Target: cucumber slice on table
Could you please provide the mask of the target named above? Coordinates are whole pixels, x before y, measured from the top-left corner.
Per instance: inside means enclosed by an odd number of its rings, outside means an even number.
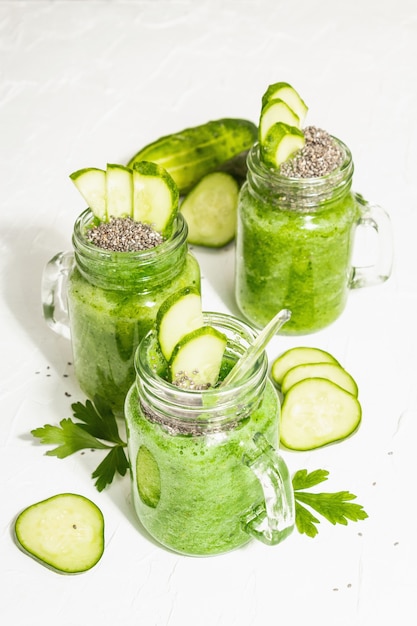
[[[358,387],[352,376],[343,368],[338,364],[327,362],[329,363],[311,363],[298,365],[288,370],[284,376],[281,385],[281,392],[285,395],[291,387],[300,381],[309,378],[324,378],[329,380],[338,385],[346,391],[357,397],[358,395]]]
[[[15,536],[19,547],[25,552],[43,564],[59,572],[66,573],[77,573],[85,571],[93,567],[100,559],[104,550],[104,520],[101,511],[92,501],[78,494],[65,493],[54,496],[30,506],[20,513],[15,522]]]
[[[321,349],[313,347],[296,347],[290,349],[278,356],[272,364],[271,371],[271,375],[276,384],[281,386],[284,377],[288,370],[300,364],[323,363],[328,362],[340,365],[338,361],[329,353]]]
[[[172,383],[182,386],[188,386],[191,388],[200,387],[213,386],[217,383],[223,357],[227,342],[226,336],[216,329],[210,326],[203,326],[184,336],[175,347],[168,365]]]
[[[277,122],[271,126],[267,133],[261,146],[261,152],[262,158],[265,164],[274,168],[278,167],[297,152],[302,149],[305,144],[305,137],[303,132],[294,126],[290,126],[282,122]]]
[[[151,161],[160,165],[169,172],[179,188],[180,195],[183,195],[193,188],[201,178],[207,174],[225,166],[234,172],[239,171],[234,168],[233,160],[238,159],[238,164],[242,169],[241,178],[246,177],[246,160],[241,158],[242,153],[248,151],[257,139],[257,127],[252,121],[236,118],[223,118],[161,137],[155,141],[145,146],[130,159],[128,166],[133,167],[139,161]]]
[[[165,358],[169,361],[175,346],[184,336],[203,325],[204,321],[202,310],[201,294],[195,289],[188,287],[174,293],[164,301],[157,313],[156,321],[157,335],[160,348]]]
[[[114,164],[107,164],[106,175],[106,181],[107,219],[125,217],[131,217],[133,210],[133,187],[132,170],[122,165]]]
[[[310,378],[302,380],[291,387],[284,398],[281,414],[280,433],[280,441],[285,447],[295,450],[311,450],[345,438],[354,432],[360,424],[362,411],[361,406],[357,398],[329,380],[318,378]]]
[[[277,122],[281,122],[293,127],[300,128],[300,119],[292,109],[281,99],[271,99],[261,111],[259,126],[259,139],[261,146],[264,142],[267,134],[271,127]]]
[[[226,245],[234,238],[236,231],[237,208],[239,189],[237,181],[229,174],[222,172],[215,172],[205,175],[185,197],[181,205],[181,211],[188,225],[188,240],[190,244],[212,247],[220,247]]]
[[[107,207],[106,184],[106,171],[96,168],[85,168],[76,171],[70,174],[70,178],[87,203],[92,212],[100,221],[107,221]]]
[[[133,220],[151,225],[155,230],[164,235],[168,233],[171,226],[178,211],[179,195],[177,186],[172,178],[164,168],[155,163],[144,161],[134,163],[133,174]]]
[[[300,128],[303,123],[308,111],[308,107],[302,99],[297,91],[287,82],[278,82],[270,85],[267,89],[262,98],[262,108],[264,108],[268,102],[274,99],[281,99],[293,110],[300,120]]]

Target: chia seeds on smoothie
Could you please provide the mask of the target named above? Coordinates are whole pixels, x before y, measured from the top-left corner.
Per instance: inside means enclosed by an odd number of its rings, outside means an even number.
[[[87,233],[87,239],[96,246],[105,249],[117,252],[130,252],[151,249],[161,244],[164,240],[161,234],[155,231],[150,225],[135,221],[129,217],[123,218],[113,218],[108,222],[103,222],[98,225],[91,228]]]
[[[336,143],[331,135],[324,130],[313,126],[307,126],[303,131],[305,138],[305,145],[293,158],[281,164],[279,169],[279,173],[284,176],[290,178],[311,178],[323,176],[334,170],[342,164],[344,158],[344,154],[342,150]]]

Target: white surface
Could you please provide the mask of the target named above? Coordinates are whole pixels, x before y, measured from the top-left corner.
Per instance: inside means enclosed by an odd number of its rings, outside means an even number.
[[[1,247],[0,478],[0,618],[2,624],[58,625],[91,624],[257,626],[263,623],[332,626],[373,626],[381,621],[408,625],[417,623],[416,599],[415,440],[417,433],[416,363],[417,167],[417,11],[415,0],[322,1],[318,0],[203,0],[100,2],[0,1],[0,165],[2,193],[0,224]],[[355,161],[354,188],[390,212],[395,238],[395,264],[392,277],[385,285],[352,293],[345,313],[330,329],[299,339],[276,338],[269,348],[271,358],[289,346],[307,344],[330,350],[358,380],[364,422],[355,436],[341,444],[308,453],[284,454],[292,472],[302,467],[331,471],[325,489],[353,491],[370,516],[367,521],[334,527],[324,521],[315,540],[294,533],[285,543],[273,548],[254,542],[238,552],[207,559],[186,558],[165,551],[140,532],[131,508],[127,477],[99,495],[89,475],[97,464],[98,452],[61,460],[44,456],[46,448],[35,444],[29,430],[71,416],[70,403],[83,398],[72,373],[70,344],[52,333],[43,322],[40,303],[40,276],[45,262],[58,251],[69,248],[73,222],[85,205],[67,176],[78,168],[126,161],[141,147],[158,136],[220,117],[244,117],[257,121],[262,93],[269,83],[286,79],[300,91],[310,107],[308,121],[323,127],[349,144]],[[100,563],[88,573],[70,578],[50,572],[18,550],[12,539],[13,519],[24,506],[64,490],[88,495],[102,508],[106,522],[106,550]],[[196,252],[202,266],[204,308],[235,312],[233,297],[233,249]]]

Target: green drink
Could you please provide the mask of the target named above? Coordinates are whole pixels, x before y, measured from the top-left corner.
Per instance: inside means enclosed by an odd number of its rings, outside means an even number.
[[[281,308],[291,310],[291,318],[280,333],[285,334],[305,334],[317,331],[334,322],[344,310],[350,289],[379,283],[387,279],[391,270],[390,229],[387,215],[378,207],[370,206],[351,192],[353,164],[349,149],[340,141],[333,138],[343,155],[342,164],[329,173],[312,178],[289,177],[265,166],[260,157],[259,145],[255,145],[248,155],[248,177],[240,192],[236,246],[236,301],[243,315],[256,327],[263,327]],[[355,267],[352,262],[355,234],[358,225],[370,226],[379,234],[379,257],[376,264],[368,268]]]
[[[141,343],[136,356],[136,380],[127,397],[125,410],[128,438],[128,448],[132,471],[132,496],[138,517],[150,534],[163,545],[180,553],[192,555],[213,555],[231,550],[246,544],[253,536],[269,544],[276,544],[291,533],[294,521],[293,497],[291,483],[286,466],[275,450],[278,445],[279,404],[277,394],[267,375],[268,363],[264,352],[242,383],[203,391],[177,388],[165,380],[164,363],[158,353],[156,337],[151,332]],[[248,326],[233,317],[219,314],[205,314],[206,322],[229,335],[221,377],[224,377],[255,336]],[[269,493],[267,505],[264,493]]]
[[[200,287],[200,273],[198,264],[187,248],[187,228],[182,216],[178,214],[173,232],[169,238],[155,248],[133,252],[115,252],[99,248],[86,239],[85,233],[92,223],[92,212],[88,209],[75,222],[73,238],[74,254],[58,255],[48,264],[44,286],[44,306],[45,316],[52,328],[57,329],[57,311],[45,306],[47,300],[68,299],[69,329],[63,321],[58,329],[71,338],[74,358],[75,372],[81,388],[88,397],[101,396],[117,416],[122,416],[126,394],[135,378],[134,363],[135,349],[154,323],[157,311],[167,296],[183,287],[190,286]],[[56,281],[56,273],[66,274],[66,286]]]

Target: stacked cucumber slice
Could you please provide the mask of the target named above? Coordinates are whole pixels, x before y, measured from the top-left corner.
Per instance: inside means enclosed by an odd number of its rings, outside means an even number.
[[[70,177],[76,187],[88,204],[96,218],[102,222],[109,221],[113,218],[130,218],[138,222],[150,225],[158,232],[164,236],[168,234],[179,208],[179,194],[178,189],[170,174],[159,165],[151,162],[139,161],[131,168],[116,164],[108,164],[106,170],[95,168],[85,168],[72,173]]]
[[[271,377],[280,389],[283,396],[280,431],[280,440],[285,447],[295,450],[311,450],[346,438],[357,429],[361,421],[362,411],[358,396],[358,386],[352,377],[331,354],[318,348],[308,347],[296,347],[285,352],[274,361],[271,368]]]
[[[185,288],[171,295],[162,305],[157,315],[156,322],[156,330],[160,349],[168,364],[168,374],[170,382],[182,388],[200,390],[215,386],[218,380],[227,340],[226,336],[215,328],[204,323],[200,293],[192,288]]]
[[[258,137],[262,160],[269,167],[275,169],[302,149],[305,144],[305,140],[302,127],[308,108],[296,90],[290,84],[280,81],[269,86],[262,98],[262,106],[259,124],[259,132]]]

